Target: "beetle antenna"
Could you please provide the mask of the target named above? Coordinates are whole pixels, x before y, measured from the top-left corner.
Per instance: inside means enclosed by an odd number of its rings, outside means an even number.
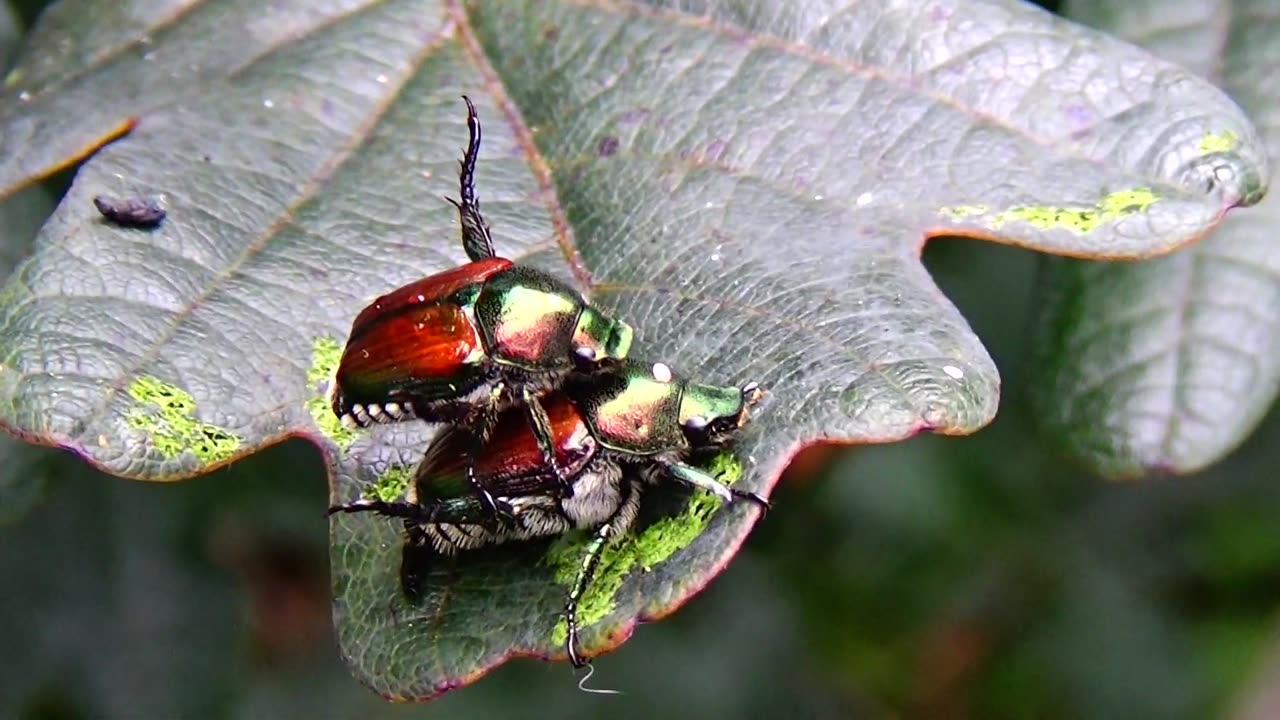
[[[473,261],[496,257],[489,228],[481,213],[478,199],[475,194],[474,174],[482,138],[481,127],[474,105],[470,99],[464,95],[463,99],[467,107],[467,122],[469,134],[469,142],[460,164],[459,182],[460,186],[460,200],[446,199],[458,209],[462,235],[462,243],[467,256]]]
[[[580,680],[577,686],[579,690],[585,693],[607,695],[622,695],[621,691],[612,689],[594,688],[587,687],[586,684],[594,674],[595,668],[590,662],[586,662],[584,666],[586,669],[586,673]]]

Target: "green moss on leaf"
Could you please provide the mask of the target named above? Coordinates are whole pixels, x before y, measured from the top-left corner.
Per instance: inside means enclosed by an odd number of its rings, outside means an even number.
[[[353,443],[357,436],[352,430],[344,426],[332,411],[327,395],[327,389],[337,368],[342,349],[334,339],[327,337],[318,337],[313,340],[311,365],[307,372],[307,390],[309,395],[305,404],[318,429],[344,451]]]
[[[1125,216],[1145,211],[1161,198],[1147,188],[1135,188],[1111,193],[1105,196],[1095,205],[1090,207],[1078,206],[1026,206],[1010,208],[991,215],[985,224],[996,231],[1009,222],[1020,221],[1042,230],[1063,229],[1080,234],[1092,232],[1101,226]],[[963,205],[939,208],[938,214],[953,220],[960,220],[991,214],[987,205]]]
[[[1221,134],[1207,133],[1202,137],[1199,146],[1200,151],[1205,154],[1227,152],[1231,150],[1236,146],[1238,139],[1236,135],[1228,129]]]
[[[607,546],[602,555],[596,576],[583,595],[578,607],[578,624],[584,628],[602,620],[614,610],[616,596],[628,574],[637,567],[647,572],[696,540],[706,529],[715,513],[723,505],[719,499],[705,492],[696,492],[683,511],[677,515],[660,519],[638,533],[632,533]],[[574,584],[590,537],[588,533],[582,532],[565,536],[553,545],[544,561],[554,569],[556,582],[568,588]],[[742,475],[742,463],[728,450],[716,456],[704,469],[728,485],[736,482]],[[552,632],[552,642],[560,646],[567,638],[567,628],[564,618],[560,616]]]
[[[227,461],[241,445],[240,438],[224,428],[195,420],[196,404],[194,398],[184,390],[151,376],[142,376],[131,383],[127,391],[130,397],[138,403],[139,407],[130,408],[126,414],[126,422],[132,428],[148,435],[152,446],[167,459],[172,459],[186,451],[191,451],[204,465]]]
[[[948,218],[958,220],[970,217],[986,214],[989,210],[988,206],[984,205],[961,205],[959,206],[950,206],[939,208],[938,213]]]
[[[402,500],[409,485],[413,478],[412,468],[402,467],[392,467],[377,477],[375,482],[365,487],[362,491],[362,496],[366,499],[374,499],[386,502],[392,502]]]

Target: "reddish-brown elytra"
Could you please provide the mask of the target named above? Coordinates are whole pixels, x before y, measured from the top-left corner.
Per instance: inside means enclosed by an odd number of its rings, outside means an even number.
[[[576,289],[545,272],[497,257],[474,190],[474,172],[482,136],[474,106],[467,98],[469,143],[460,165],[460,201],[451,201],[458,208],[463,247],[472,262],[413,282],[380,297],[356,316],[331,389],[332,410],[347,425],[359,426],[410,419],[459,424],[471,439],[473,450],[485,441],[501,409],[519,405],[527,414],[547,465],[560,479],[564,494],[573,491],[554,459],[548,421],[537,395],[560,385],[571,372],[626,357],[632,341],[633,328],[590,305]],[[486,506],[497,508],[486,490],[474,480],[474,451],[466,474]]]
[[[747,420],[749,410],[762,395],[754,382],[739,388],[699,384],[675,377],[666,365],[625,361],[574,377],[542,398],[554,464],[574,488],[567,497],[558,492],[560,480],[522,408],[508,408],[499,414],[490,437],[473,457],[470,437],[462,427],[447,427],[432,443],[415,472],[415,479],[399,501],[364,499],[330,508],[330,512],[374,512],[403,519],[407,533],[400,575],[404,593],[412,601],[419,599],[422,574],[432,554],[450,554],[504,542],[556,535],[572,529],[592,529],[595,533],[584,554],[582,568],[566,598],[567,652],[576,666],[584,663],[577,648],[577,604],[591,580],[606,542],[622,536],[636,519],[642,486],[670,479],[711,492],[726,501],[747,499],[764,506],[763,498],[734,489],[687,463],[693,451],[725,444]],[[510,522],[492,527],[482,503],[471,489],[477,481],[510,518]]]

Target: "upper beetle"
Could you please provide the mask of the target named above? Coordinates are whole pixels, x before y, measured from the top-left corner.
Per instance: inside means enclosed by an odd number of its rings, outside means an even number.
[[[563,479],[552,455],[549,422],[538,398],[541,391],[558,386],[571,371],[626,357],[632,341],[633,328],[590,305],[577,290],[547,273],[498,257],[475,195],[474,173],[481,141],[481,128],[473,103],[465,97],[470,142],[460,163],[460,201],[449,200],[458,208],[463,247],[471,262],[415,281],[376,299],[356,315],[329,394],[333,411],[347,425],[358,426],[416,418],[431,422],[457,423],[467,429],[476,448],[489,433],[500,409],[517,404],[524,406],[548,465]],[[483,489],[473,483],[490,509],[495,507]]]
[[[693,452],[725,443],[747,420],[749,411],[762,394],[754,382],[741,388],[699,384],[675,377],[666,365],[626,361],[573,379],[544,397],[555,461],[575,490],[569,497],[559,495],[557,475],[543,458],[538,439],[518,407],[502,411],[474,466],[474,478],[509,514],[511,522],[493,527],[466,478],[471,439],[459,427],[446,428],[430,445],[401,501],[363,499],[330,508],[330,512],[374,512],[404,519],[407,535],[401,570],[402,590],[411,601],[419,598],[422,573],[432,554],[450,554],[500,543],[561,534],[575,528],[595,531],[565,605],[568,656],[575,665],[584,664],[577,647],[577,603],[591,580],[606,543],[625,534],[637,516],[642,486],[670,479],[708,491],[727,501],[745,498],[763,506],[767,503],[756,494],[733,489],[687,462]]]

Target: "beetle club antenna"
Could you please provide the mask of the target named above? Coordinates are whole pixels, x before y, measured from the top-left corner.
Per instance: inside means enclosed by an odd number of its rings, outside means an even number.
[[[475,195],[474,176],[482,137],[481,128],[477,113],[471,100],[464,94],[463,99],[467,107],[467,122],[469,134],[469,142],[463,157],[460,161],[460,200],[445,198],[458,209],[464,250],[472,262],[496,256],[489,227],[481,213],[478,200]]]

